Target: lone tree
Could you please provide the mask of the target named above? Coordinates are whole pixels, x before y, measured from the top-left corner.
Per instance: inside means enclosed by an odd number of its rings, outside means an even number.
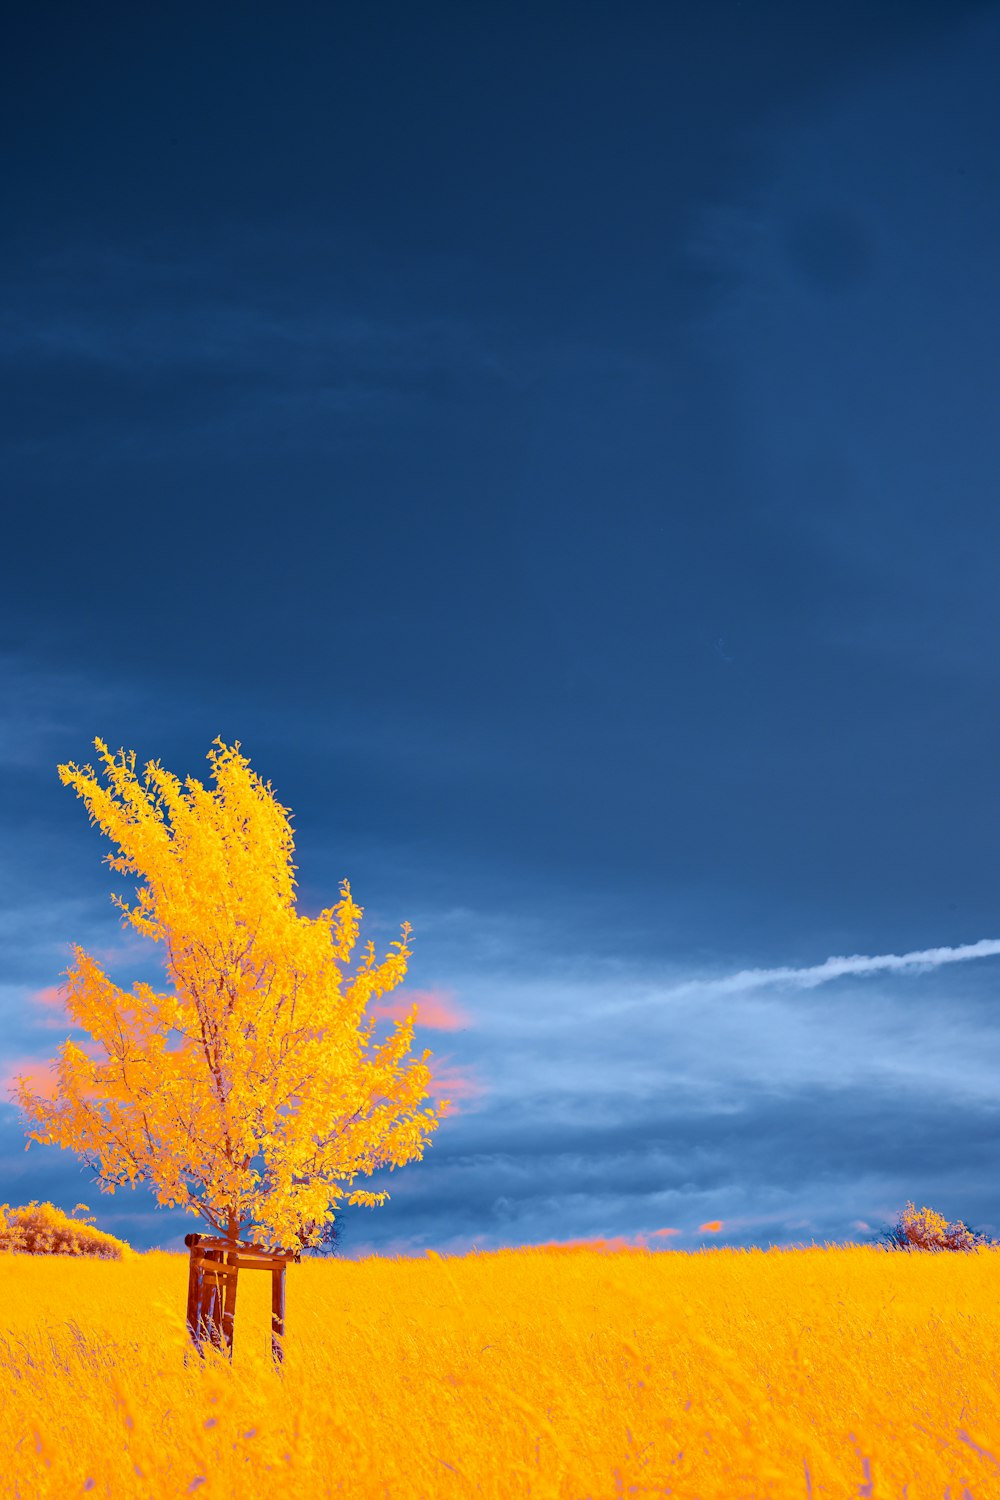
[[[427,1109],[430,1052],[411,1058],[414,1011],[378,1044],[368,1003],[397,986],[407,971],[409,923],[380,963],[371,942],[352,976],[344,973],[358,937],[362,913],[344,880],[339,903],[311,919],[296,910],[291,818],[235,746],[216,740],[209,754],[214,787],[178,778],[152,761],[137,778],[134,753],[113,754],[96,739],[106,786],[90,766],[62,765],[58,771],[117,849],[106,861],[115,872],[139,877],[134,902],[112,896],[133,929],[163,946],[169,988],[160,991],[141,981],[124,991],[78,946],[67,974],[66,1005],[72,1020],[94,1039],[87,1050],[68,1039],[58,1052],[54,1098],[39,1096],[19,1077],[17,1099],[34,1127],[28,1138],[77,1151],[94,1169],[104,1191],[147,1181],[162,1204],[198,1214],[233,1248],[234,1290],[237,1245],[246,1234],[275,1246],[310,1247],[324,1242],[341,1203],[376,1206],[389,1196],[354,1187],[357,1177],[419,1159],[448,1102]]]

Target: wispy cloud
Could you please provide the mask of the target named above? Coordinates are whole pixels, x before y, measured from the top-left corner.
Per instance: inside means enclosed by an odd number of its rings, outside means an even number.
[[[449,1101],[451,1115],[459,1112],[458,1100],[464,1109],[470,1104],[483,1098],[487,1091],[484,1085],[471,1067],[454,1063],[449,1056],[432,1059],[430,1064],[432,1079],[430,1094],[434,1102]]]
[[[28,1006],[22,1009],[23,1022],[29,1033],[40,1031],[67,1033],[74,1029],[75,1025],[67,1010],[65,989],[59,986],[47,986],[29,993],[27,997]]]
[[[805,967],[779,967],[741,970],[729,976],[688,981],[672,988],[670,994],[693,994],[703,990],[716,994],[736,994],[769,987],[784,987],[809,989],[830,981],[850,976],[858,977],[883,972],[926,972],[944,965],[1000,955],[1000,939],[982,939],[970,944],[913,951],[902,955],[890,954],[871,956],[858,955],[827,958],[823,963]]]
[[[5,706],[0,728],[0,766],[40,772],[55,780],[57,754],[73,740],[90,749],[90,735],[80,727],[120,716],[123,706],[133,713],[148,706],[149,692],[114,680],[105,674],[100,682],[81,673],[55,670],[32,662],[17,653],[0,649],[0,696]]]
[[[226,269],[228,244],[168,255],[95,252],[80,247],[11,272],[0,340],[0,369],[17,369],[22,380],[39,382],[35,431],[9,431],[6,441],[17,450],[33,452],[40,441],[79,444],[90,436],[132,451],[153,441],[172,451],[202,447],[207,438],[236,437],[260,447],[309,441],[342,442],[348,424],[421,405],[441,383],[506,379],[503,361],[482,329],[432,309],[390,313],[375,290],[366,306],[339,295],[322,272],[293,279],[283,297],[274,297],[273,276],[249,263]],[[76,397],[68,419],[62,402],[43,399],[52,381],[68,381]],[[137,387],[162,399],[134,399]],[[45,420],[51,407],[59,408],[59,422]]]

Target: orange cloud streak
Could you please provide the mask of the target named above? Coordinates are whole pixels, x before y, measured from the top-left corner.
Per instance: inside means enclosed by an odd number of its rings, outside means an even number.
[[[698,1226],[699,1232],[719,1232],[723,1226],[723,1222],[718,1220],[708,1221]]]
[[[57,1080],[55,1068],[32,1057],[24,1057],[11,1060],[0,1075],[0,1090],[9,1099],[9,1091],[14,1089],[19,1075],[23,1077],[35,1093],[49,1100],[55,1096]]]
[[[48,986],[29,993],[28,998],[30,1004],[38,1008],[41,1014],[32,1020],[33,1027],[39,1029],[64,1031],[73,1025],[66,1008],[64,988],[57,986]]]
[[[646,1233],[640,1232],[632,1236],[620,1235],[605,1237],[547,1241],[526,1248],[557,1254],[583,1251],[601,1253],[612,1253],[629,1250],[641,1250],[649,1248],[647,1243],[648,1237]]]
[[[431,1060],[432,1080],[429,1091],[431,1098],[437,1102],[446,1099],[452,1104],[449,1113],[453,1115],[460,1112],[456,1105],[456,1101],[464,1100],[469,1101],[481,1098],[486,1092],[485,1087],[470,1069],[452,1063],[448,1057]]]
[[[30,993],[29,998],[32,1003],[44,1006],[64,1006],[64,991],[58,986],[48,986]]]
[[[54,1060],[50,1062],[32,1054],[7,1060],[0,1075],[0,1092],[10,1101],[9,1091],[14,1088],[19,1075],[23,1077],[35,1093],[46,1099],[55,1097],[57,1085],[57,1066]],[[107,1055],[99,1043],[85,1041],[76,1045],[93,1061],[104,1063],[107,1059]]]
[[[372,1013],[379,1019],[404,1020],[416,1005],[417,1009],[416,1025],[430,1029],[445,1030],[457,1030],[471,1025],[470,1017],[457,1006],[451,993],[443,990],[411,990],[403,992],[393,1000],[380,1002],[372,1007]]]

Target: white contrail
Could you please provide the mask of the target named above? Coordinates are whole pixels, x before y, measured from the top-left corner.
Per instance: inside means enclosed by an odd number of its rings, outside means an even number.
[[[916,951],[900,955],[893,954],[870,956],[858,955],[829,958],[820,964],[803,968],[786,967],[742,970],[732,975],[715,979],[694,980],[677,986],[671,993],[685,993],[709,989],[715,993],[739,993],[772,985],[811,988],[834,979],[850,975],[865,975],[882,971],[925,971],[942,965],[978,958],[1000,955],[1000,939],[983,939],[971,944]]]

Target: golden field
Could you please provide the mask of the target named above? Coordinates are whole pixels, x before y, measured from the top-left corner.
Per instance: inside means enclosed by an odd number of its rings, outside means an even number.
[[[0,1256],[0,1456],[0,1494],[23,1497],[296,1497],[343,1496],[361,1500],[527,1496],[566,1500],[669,1495],[695,1500],[868,1496],[875,1500],[989,1500],[1000,1495],[1000,1250],[906,1254],[859,1246],[760,1251],[660,1252],[589,1247],[516,1250],[443,1259],[312,1260],[289,1269],[287,1358],[280,1374],[269,1359],[269,1276],[241,1274],[234,1364],[191,1357],[183,1322],[188,1258],[156,1251],[117,1262],[7,1254]]]

